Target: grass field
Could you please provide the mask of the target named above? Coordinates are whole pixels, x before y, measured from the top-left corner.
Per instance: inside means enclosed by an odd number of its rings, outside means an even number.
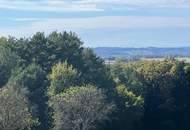
[[[179,60],[180,61],[184,61],[190,63],[190,57],[176,57],[175,59]],[[166,58],[146,58],[141,60],[160,60],[161,61],[165,59]]]

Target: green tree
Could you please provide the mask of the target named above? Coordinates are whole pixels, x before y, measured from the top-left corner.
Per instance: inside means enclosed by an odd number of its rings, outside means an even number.
[[[73,66],[72,65],[68,65],[67,61],[64,61],[66,62],[56,64],[54,67],[53,65],[52,72],[49,77],[51,82],[50,88],[49,92],[51,92],[48,94],[52,95],[60,93],[65,89],[73,85],[75,85],[77,77],[77,70],[73,68]]]
[[[143,98],[140,96],[135,95],[132,91],[129,91],[127,87],[124,85],[118,85],[116,88],[119,95],[120,96],[123,98],[124,98],[126,108],[135,107],[143,108],[144,102]]]
[[[81,52],[82,54],[83,46],[82,48],[83,43],[78,37],[75,33],[69,32],[71,33],[64,32],[60,33],[56,32],[52,32],[47,38],[47,42],[48,60],[50,65],[49,68],[51,71],[51,66],[56,63],[61,62],[67,61],[68,63],[73,65],[74,68],[80,69],[82,65]]]
[[[30,108],[33,115],[39,119],[40,125],[39,125],[34,129],[36,130],[40,130],[47,129],[48,125],[47,119],[48,121],[47,112],[47,99],[48,101],[46,94],[47,88],[47,83],[46,74],[39,65],[33,64],[32,64],[25,68],[21,67],[22,68],[16,68],[13,72],[11,77],[9,80],[8,85],[11,86],[24,86],[28,91],[28,99],[30,102]]]
[[[38,125],[38,123],[37,119],[33,118],[31,112],[30,113],[29,102],[27,96],[26,97],[27,92],[26,90],[20,87],[14,86],[7,86],[9,87],[5,87],[0,90],[0,129],[3,130],[16,130],[21,129],[19,130],[29,129],[37,125]]]
[[[96,86],[101,88],[113,90],[113,86],[115,85],[112,79],[109,68],[105,65],[103,60],[99,57],[96,56],[91,49],[87,48],[83,50],[82,55],[83,62],[83,66],[81,71],[82,73],[80,77],[81,81],[82,79],[85,84],[91,84],[96,85]]]
[[[167,59],[163,61],[146,61],[138,62],[139,66],[138,70],[137,71],[143,75],[144,79],[144,81],[142,81],[144,87],[145,85],[146,87],[146,93],[144,96],[145,101],[144,108],[145,110],[143,120],[143,124],[145,129],[148,130],[153,130],[151,129],[158,130],[163,129],[172,130],[176,130],[180,129],[189,128],[187,121],[188,120],[187,115],[189,115],[188,109],[189,103],[189,101],[183,99],[188,99],[189,95],[189,90],[187,86],[189,85],[187,85],[189,81],[186,74],[185,69],[186,64],[183,62],[178,61],[174,59]]]
[[[61,129],[68,130],[90,130],[98,127],[98,124],[102,124],[103,122],[104,121],[109,119],[109,115],[113,112],[115,108],[113,104],[108,103],[106,97],[102,91],[102,90],[95,88],[97,87],[86,85],[88,86],[76,87],[71,87],[63,92],[53,97],[52,98],[53,102],[51,104],[53,108],[54,112],[54,130],[63,130]]]
[[[173,78],[173,81],[175,85],[172,89],[171,94],[172,99],[173,97],[173,102],[172,106],[173,112],[172,114],[174,117],[173,121],[175,125],[175,128],[176,130],[181,129],[190,129],[189,121],[190,119],[190,109],[189,111],[190,103],[189,99],[190,97],[190,88],[189,90],[190,82],[190,64],[188,63],[182,62],[178,62],[172,67],[171,72],[171,74]]]
[[[119,61],[117,62],[113,65],[111,65],[111,73],[115,82],[120,85],[120,84],[124,84],[123,85],[127,86],[127,89],[138,95],[145,95],[143,94],[147,91],[146,90],[145,86],[143,86],[142,81],[144,81],[143,76],[142,74],[137,71],[139,68],[137,64],[139,63],[135,62],[128,62],[127,64],[124,62]]]
[[[7,82],[9,78],[11,76],[11,72],[17,65],[18,67],[19,61],[19,57],[8,47],[4,45],[0,45],[0,87],[4,86]]]
[[[80,84],[93,84],[99,87],[104,87],[111,88],[110,86],[114,87],[114,83],[110,75],[109,70],[105,65],[103,60],[95,55],[91,49],[87,48],[87,49],[83,47],[83,43],[78,36],[74,33],[70,32],[71,33],[63,32],[61,33],[57,32],[53,32],[46,36],[42,33],[38,32],[30,38],[22,38],[18,39],[10,37],[7,41],[7,45],[22,59],[25,64],[23,65],[27,66],[31,64],[31,63],[35,63],[43,67],[41,68],[47,72],[45,73],[50,73],[53,65],[62,62],[66,61],[80,72],[80,80],[76,81]]]
[[[117,99],[115,99],[118,107],[118,110],[115,116],[118,118],[118,119],[113,122],[113,126],[112,124],[109,129],[126,129],[135,130],[141,128],[142,128],[142,119],[144,112],[144,98],[135,94],[131,91],[125,85],[121,84],[116,86],[116,90],[118,95]]]

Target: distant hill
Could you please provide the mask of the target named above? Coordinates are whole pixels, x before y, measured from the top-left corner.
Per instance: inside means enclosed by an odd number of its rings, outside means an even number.
[[[171,48],[158,48],[154,47],[142,48],[129,48],[111,47],[99,47],[97,48],[93,48],[94,52],[99,56],[103,58],[138,58],[155,57],[165,57],[169,56],[174,57],[174,56],[185,57],[190,56],[190,47]]]

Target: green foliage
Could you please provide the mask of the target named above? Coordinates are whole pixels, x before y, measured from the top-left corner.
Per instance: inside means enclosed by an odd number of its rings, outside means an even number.
[[[0,90],[0,103],[1,101],[0,108],[0,129],[3,130],[14,130],[18,129],[23,130],[27,128],[31,128],[37,125],[38,125],[38,120],[32,117],[29,106],[29,102],[26,94],[27,94],[26,90],[21,87],[12,86],[8,86]]]
[[[143,108],[144,103],[144,99],[140,96],[136,96],[132,91],[129,91],[125,85],[120,85],[116,87],[117,91],[120,96],[124,98],[125,102],[126,108],[134,107],[138,106],[137,107]]]
[[[47,101],[46,90],[47,82],[46,78],[46,74],[39,65],[33,64],[32,64],[25,68],[16,68],[12,74],[11,78],[9,80],[8,85],[11,86],[25,86],[25,90],[26,88],[28,90],[28,94],[27,96],[30,102],[30,107],[32,114],[36,117],[38,117],[40,124],[35,130],[46,129],[47,129],[47,118],[46,111],[47,107],[46,103]]]
[[[90,130],[93,128],[98,128],[98,125],[102,124],[103,122],[104,121],[109,119],[109,115],[115,110],[114,105],[109,103],[106,101],[106,97],[102,91],[102,90],[96,88],[96,87],[89,85],[85,86],[77,87],[71,87],[63,92],[53,97],[53,101],[52,104],[54,112],[54,117],[53,115],[54,121],[54,130],[60,130],[64,129],[75,130]]]
[[[141,120],[143,116],[144,110],[144,98],[141,97],[143,96],[139,96],[135,94],[131,91],[129,91],[127,87],[124,85],[118,85],[116,88],[119,97],[119,101],[118,102],[120,107],[119,108],[119,120],[118,120],[121,127],[118,128],[123,129],[132,129],[130,130],[137,129],[139,127],[141,127],[142,122]],[[117,125],[116,129],[118,127]]]
[[[143,79],[144,81],[142,74],[137,71],[139,67],[135,66],[133,62],[129,62],[128,64],[119,61],[115,64],[111,66],[111,73],[114,79],[117,84],[124,84],[129,90],[134,92],[135,94],[139,95],[143,95],[144,91],[145,93],[145,88],[142,83]]]
[[[133,130],[160,130],[165,129],[169,130],[190,129],[189,123],[190,119],[190,99],[190,64],[186,62],[176,60],[175,58],[156,61],[145,60],[125,63],[123,62],[118,62],[114,65],[106,66],[103,60],[94,54],[90,48],[84,48],[83,43],[75,33],[60,32],[53,32],[48,35],[38,32],[30,38],[21,38],[19,39],[12,37],[5,38],[5,37],[0,38],[0,125],[0,129],[5,130],[19,130],[23,129],[42,130],[50,130],[52,126],[56,130],[89,130],[93,129],[120,130],[124,130],[128,129]]]
[[[10,48],[6,46],[2,45],[0,45],[0,87],[1,87],[6,84],[7,81],[11,75],[11,71],[17,66],[18,66],[19,58],[16,54],[17,53],[12,52]]]
[[[57,32],[53,32],[48,35],[43,34],[45,33],[38,32],[30,38],[22,38],[18,39],[13,37],[4,38],[3,36],[0,40],[0,43],[2,47],[0,53],[0,63],[2,60],[2,67],[0,69],[0,77],[1,87],[8,83],[10,85],[24,86],[29,90],[28,98],[31,103],[30,108],[37,118],[39,117],[40,126],[33,128],[36,130],[45,130],[49,129],[50,119],[45,119],[50,112],[46,102],[47,102],[48,98],[46,94],[47,91],[54,93],[54,90],[59,91],[73,85],[92,84],[97,86],[101,88],[105,88],[109,89],[114,87],[114,83],[109,73],[109,69],[105,66],[103,60],[98,57],[93,53],[91,49],[85,49],[82,42],[75,33],[69,32],[71,33],[63,32],[61,33]],[[65,70],[57,71],[57,77],[53,77],[51,71],[54,65],[61,63],[69,65],[65,65]],[[52,80],[51,78],[47,79],[48,75],[52,75]],[[46,90],[49,86],[50,90]],[[66,61],[68,63],[62,63]]]
[[[6,45],[10,47],[22,60],[24,64],[24,66],[27,66],[33,63],[40,65],[45,72],[46,70],[46,73],[50,73],[53,65],[57,64],[57,63],[66,61],[75,68],[76,68],[79,73],[80,71],[80,80],[76,81],[80,84],[91,84],[95,85],[99,87],[111,88],[110,86],[114,87],[114,83],[110,76],[109,69],[104,65],[104,61],[98,57],[93,53],[91,49],[83,47],[83,43],[78,37],[75,33],[71,33],[63,32],[61,33],[57,32],[53,32],[46,36],[42,33],[38,32],[30,38],[23,38],[17,39],[10,37],[5,41],[8,41]]]
[[[189,92],[190,92],[188,88],[190,79],[189,74],[189,67],[188,63],[181,62],[174,59],[166,59],[162,61],[140,61],[125,63],[120,62],[112,66],[112,74],[117,84],[125,84],[117,86],[117,90],[120,95],[123,95],[123,99],[118,99],[121,100],[128,101],[127,105],[135,102],[138,96],[135,99],[135,95],[140,95],[144,101],[143,109],[137,109],[134,107],[127,109],[126,110],[126,118],[121,116],[120,119],[124,119],[126,124],[127,121],[128,123],[128,119],[133,119],[141,116],[135,115],[140,112],[142,117],[142,111],[144,108],[142,121],[143,127],[147,130],[152,130],[150,129],[158,130],[166,128],[168,129],[189,128],[188,123],[188,119],[187,115],[189,115],[188,107],[183,106],[189,106],[189,101],[187,100],[190,95]],[[174,116],[179,118],[183,122],[179,122]],[[131,121],[128,126],[132,123]],[[129,114],[134,113],[131,115]]]
[[[81,72],[82,72],[80,79],[84,81],[82,82],[85,84],[92,84],[96,86],[101,88],[110,89],[112,92],[113,90],[113,88],[112,87],[116,84],[113,81],[108,67],[106,66],[105,65],[103,60],[95,55],[92,51],[91,49],[87,48],[83,50],[82,54],[83,62],[84,62],[83,65]]]
[[[22,39],[24,38],[18,39],[13,39],[12,42],[12,46],[11,44],[12,49],[16,51],[19,56],[24,60],[27,65],[33,63],[40,64],[45,71],[50,72],[53,65],[53,64],[67,60],[70,63],[76,66],[80,65],[81,53],[82,47],[81,47],[83,43],[80,40],[74,33],[70,33],[64,32],[63,33],[53,32],[47,36],[46,37],[44,33],[38,32],[29,39]]]
[[[32,91],[33,91],[39,88],[39,87],[43,87],[43,83],[45,79],[45,73],[40,66],[35,64],[33,64],[29,65],[29,66],[25,68],[21,67],[23,68],[17,68],[13,71],[12,76],[9,80],[8,84],[13,85],[19,84],[22,85],[27,86],[28,89]]]
[[[56,32],[52,32],[47,38],[48,42],[47,43],[48,57],[48,61],[52,62],[51,65],[55,63],[62,62],[66,60],[76,68],[80,68],[82,63],[81,58],[81,53],[83,49],[82,44],[83,46],[83,42],[79,39],[75,33],[69,33],[65,32],[61,33]]]
[[[157,130],[166,128],[168,129],[189,128],[186,116],[190,114],[189,112],[185,112],[185,111],[189,111],[187,107],[181,107],[184,106],[189,106],[189,101],[185,100],[186,98],[190,96],[188,93],[189,93],[189,89],[187,89],[189,85],[189,79],[188,79],[185,71],[186,65],[186,63],[178,61],[174,59],[167,59],[163,61],[147,61],[137,62],[138,66],[139,66],[137,71],[143,75],[144,81],[142,81],[143,86],[146,86],[146,94],[144,95],[145,103],[145,109],[143,121],[144,126],[147,130],[152,129]],[[180,113],[184,116],[180,118],[184,122],[179,124],[178,119],[174,118],[175,116],[179,118],[179,113]],[[185,116],[182,114],[181,110],[187,114]]]
[[[76,83],[77,75],[77,70],[73,68],[73,66],[72,65],[68,65],[67,61],[64,61],[66,62],[56,64],[56,65],[52,67],[52,72],[49,77],[51,82],[50,91],[49,89],[49,94],[52,95],[60,93],[65,89],[75,84]]]

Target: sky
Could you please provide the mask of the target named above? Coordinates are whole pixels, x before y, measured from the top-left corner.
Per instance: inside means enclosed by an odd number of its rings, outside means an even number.
[[[9,35],[17,37],[30,37],[38,31],[43,32],[48,35],[51,31],[71,31],[76,33],[84,43],[85,46],[92,47],[181,47],[190,46],[190,0],[0,0],[0,36],[9,36]]]

